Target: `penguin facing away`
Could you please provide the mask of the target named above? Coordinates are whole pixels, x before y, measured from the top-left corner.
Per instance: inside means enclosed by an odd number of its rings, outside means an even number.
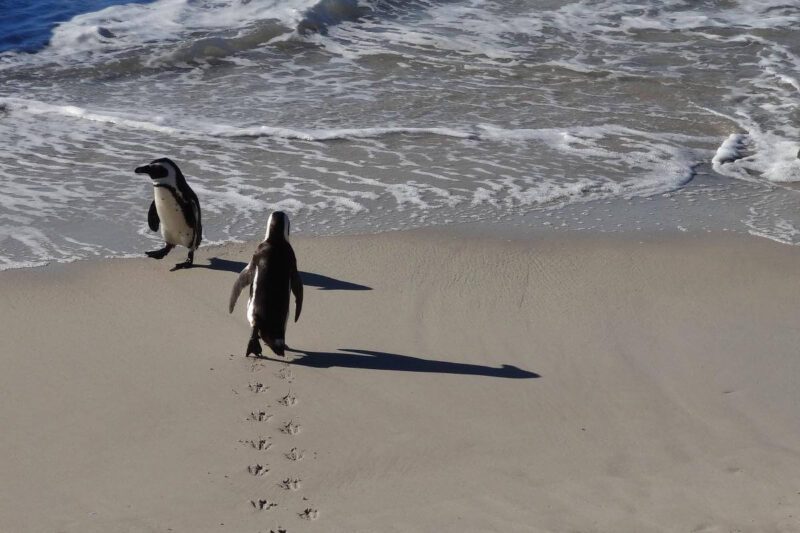
[[[165,241],[165,247],[158,250],[145,252],[147,256],[157,259],[163,259],[177,244],[189,249],[187,261],[175,265],[171,271],[191,267],[193,263],[194,252],[199,246],[202,239],[202,227],[199,200],[176,164],[167,158],[153,160],[150,164],[135,168],[135,173],[148,175],[152,179],[154,198],[148,212],[148,226],[153,231],[158,231],[160,225],[162,237]]]
[[[289,240],[289,218],[285,213],[278,211],[270,215],[264,242],[260,243],[248,265],[241,272],[232,289],[229,302],[229,312],[233,311],[239,295],[244,288],[249,286],[250,294],[247,310],[247,318],[252,328],[252,333],[248,345],[246,355],[254,354],[259,357],[262,353],[259,338],[263,339],[276,355],[283,356],[286,347],[285,334],[289,311],[290,291],[294,294],[296,303],[294,320],[297,321],[301,313],[303,298],[303,285],[298,271],[296,258]]]

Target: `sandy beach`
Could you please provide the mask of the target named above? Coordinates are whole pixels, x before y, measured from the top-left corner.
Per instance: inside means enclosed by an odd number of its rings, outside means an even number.
[[[759,238],[685,235],[658,239],[579,237],[525,241],[479,239],[428,230],[366,236],[297,238],[293,240],[305,286],[304,314],[288,330],[289,357],[244,358],[249,333],[243,299],[231,316],[226,305],[232,283],[254,248],[253,243],[201,248],[192,270],[168,272],[183,257],[95,260],[1,273],[0,405],[0,531],[20,533],[167,532],[501,532],[800,531],[800,356],[798,249]]]

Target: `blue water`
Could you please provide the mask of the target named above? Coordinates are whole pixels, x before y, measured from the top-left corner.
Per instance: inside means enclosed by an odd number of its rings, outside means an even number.
[[[53,28],[59,24],[70,20],[75,16],[80,14],[98,11],[110,6],[135,2],[107,0],[37,0],[33,1],[3,0],[0,3],[0,52],[15,51],[32,53],[40,50],[48,44]],[[146,0],[138,3],[149,3],[154,0]]]

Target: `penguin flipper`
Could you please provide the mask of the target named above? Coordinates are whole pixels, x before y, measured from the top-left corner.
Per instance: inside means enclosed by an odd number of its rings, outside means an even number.
[[[187,192],[187,198],[177,195],[178,202],[184,217],[187,223],[194,231],[191,244],[189,249],[197,249],[202,239],[202,226],[199,200],[190,188]]]
[[[229,301],[229,313],[232,313],[241,291],[252,284],[254,270],[249,263],[239,275],[232,289]]]
[[[297,322],[301,313],[302,306],[303,300],[303,285],[302,280],[296,267],[293,270],[291,278],[291,289],[295,297],[296,305],[296,309],[294,321]]]
[[[196,198],[193,201],[189,210],[191,212],[192,220],[192,227],[194,227],[194,233],[192,241],[192,249],[198,249],[202,239],[202,226],[199,202]]]
[[[155,201],[153,201],[149,207],[148,216],[148,225],[151,230],[155,232],[159,230],[160,220],[156,208]]]

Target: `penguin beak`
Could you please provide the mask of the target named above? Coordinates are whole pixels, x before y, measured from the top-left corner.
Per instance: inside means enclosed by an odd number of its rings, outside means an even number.
[[[151,171],[150,165],[146,165],[144,166],[136,167],[134,172],[137,174],[150,174],[150,169]]]

